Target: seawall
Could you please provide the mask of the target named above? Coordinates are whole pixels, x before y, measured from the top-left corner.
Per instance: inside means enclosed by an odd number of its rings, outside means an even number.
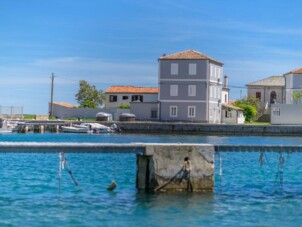
[[[193,123],[175,122],[140,122],[116,122],[117,126],[125,133],[164,133],[187,134],[192,134],[215,135],[241,135],[245,136],[249,135],[258,136],[302,136],[302,125],[238,125],[216,124]],[[109,126],[113,123],[107,122],[101,123]]]

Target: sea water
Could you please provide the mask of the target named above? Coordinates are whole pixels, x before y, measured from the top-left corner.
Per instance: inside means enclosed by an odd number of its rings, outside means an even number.
[[[66,169],[62,171],[62,175],[59,179],[59,160],[58,153],[0,153],[0,226],[145,226],[236,226],[302,226],[302,154],[298,153],[284,154],[283,178],[280,177],[279,160],[281,155],[277,153],[265,153],[265,162],[261,166],[259,162],[260,154],[256,152],[227,152],[221,153],[222,167],[220,176],[219,156],[215,156],[215,183],[214,192],[200,193],[165,193],[147,194],[143,192],[138,192],[135,187],[136,169],[136,158],[134,154],[86,154],[70,153],[66,154],[70,167],[79,187],[75,185]],[[298,137],[223,137],[191,135],[143,135],[139,134],[105,135],[57,134],[0,134],[0,141],[19,142],[96,142],[103,143],[156,142],[164,143],[171,142],[227,144],[251,144],[298,145],[302,144],[302,139]],[[118,185],[114,191],[105,190],[113,179]]]

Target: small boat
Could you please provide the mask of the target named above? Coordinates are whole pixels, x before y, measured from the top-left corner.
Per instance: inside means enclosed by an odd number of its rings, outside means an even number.
[[[74,124],[70,126],[62,126],[62,132],[75,133],[97,133],[95,134],[104,133],[111,133],[118,132],[118,129],[115,123],[109,127],[98,123],[82,123],[80,124]]]
[[[6,120],[2,118],[0,120],[0,133],[8,133],[12,132],[13,126],[14,125],[10,125],[7,120]],[[14,126],[15,128],[15,125]]]
[[[93,131],[95,133],[113,133],[118,131],[116,124],[111,125],[110,127],[97,123],[82,123],[79,125],[73,125],[73,127],[80,128],[85,128],[89,130],[89,131]]]
[[[89,128],[85,127],[81,127],[67,126],[63,126],[61,127],[62,131],[62,132],[71,133],[88,133],[90,132]]]

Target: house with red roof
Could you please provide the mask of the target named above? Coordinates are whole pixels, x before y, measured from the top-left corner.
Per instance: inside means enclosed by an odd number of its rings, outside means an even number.
[[[105,95],[106,96],[105,103],[105,107],[108,108],[117,107],[121,105],[122,104],[129,104],[132,102],[138,102],[142,103],[147,102],[157,102],[158,100],[158,88],[154,87],[146,87],[126,86],[111,86],[106,90]]]
[[[159,119],[162,121],[186,121],[212,123],[221,123],[221,106],[222,86],[223,64],[221,62],[194,50],[189,50],[173,54],[161,56],[158,60],[159,64],[159,91],[160,113]]]

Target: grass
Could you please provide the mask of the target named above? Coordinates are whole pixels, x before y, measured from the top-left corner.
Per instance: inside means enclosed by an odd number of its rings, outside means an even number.
[[[246,122],[245,125],[271,125],[271,123],[269,122]]]
[[[31,120],[36,119],[36,115],[28,114],[24,114],[23,117],[24,120]]]

